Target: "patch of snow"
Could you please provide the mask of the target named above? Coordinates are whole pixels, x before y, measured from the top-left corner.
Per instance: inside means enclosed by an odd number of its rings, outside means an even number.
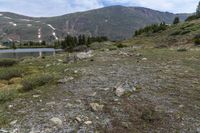
[[[50,24],[46,24],[53,30],[55,30],[55,28]]]
[[[35,21],[36,23],[40,23],[40,21]]]
[[[54,39],[58,40],[58,37],[57,37],[55,32],[52,33],[52,35],[56,38]]]
[[[38,39],[41,39],[41,28],[39,28],[38,31]]]
[[[31,24],[27,24],[28,27],[31,27],[33,25]]]
[[[3,16],[3,14],[0,14],[0,16]]]
[[[19,19],[22,21],[30,22],[32,20],[26,19]]]
[[[108,21],[106,18],[105,20],[106,24]]]
[[[6,16],[3,18],[8,19],[13,19],[11,18]]]
[[[10,22],[8,23],[16,27],[17,25],[17,24],[13,22]]]

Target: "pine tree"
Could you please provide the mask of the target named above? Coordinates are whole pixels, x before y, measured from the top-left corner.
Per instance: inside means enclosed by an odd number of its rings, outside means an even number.
[[[181,22],[180,21],[179,17],[175,17],[175,20],[174,18],[173,24],[177,24]]]

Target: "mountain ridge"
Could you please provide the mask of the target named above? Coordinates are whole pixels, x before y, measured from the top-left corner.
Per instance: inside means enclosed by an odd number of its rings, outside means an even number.
[[[149,24],[155,23],[159,23],[164,21],[167,23],[172,23],[174,17],[179,16],[182,21],[187,18],[191,14],[173,14],[173,13],[157,11],[152,9],[140,7],[127,7],[117,5],[119,6],[102,7],[104,8],[90,10],[88,11],[72,13],[59,16],[51,17],[33,17],[21,15],[15,13],[5,12],[0,12],[0,40],[11,39],[15,41],[39,41],[44,40],[48,42],[52,42],[58,39],[62,39],[68,34],[76,36],[80,34],[84,34],[90,36],[106,36],[112,40],[121,40],[126,39],[131,37],[133,33],[136,29],[141,28]]]

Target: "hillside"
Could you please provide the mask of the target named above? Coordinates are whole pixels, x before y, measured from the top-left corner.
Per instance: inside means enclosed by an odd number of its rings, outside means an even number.
[[[44,18],[34,18],[6,12],[0,12],[0,40],[9,40],[11,39],[15,41],[37,41],[44,40],[50,42],[64,37],[68,34],[75,35],[81,34],[85,34],[95,36],[107,36],[113,40],[119,40],[131,37],[134,31],[135,30],[149,24],[155,23],[159,23],[163,21],[167,23],[171,23],[175,16],[179,16],[183,21],[189,14],[174,14],[166,12],[161,12],[145,8],[139,7],[132,7],[114,6],[110,6],[112,7],[107,7],[99,9],[87,11],[85,12],[81,12],[54,17]]]
[[[129,45],[138,45],[146,47],[171,47],[175,46],[184,47],[188,46],[189,47],[194,46],[194,37],[200,34],[200,19],[196,19],[198,20],[189,21],[189,22],[180,23],[176,25],[172,25],[168,27],[165,31],[163,31],[156,33],[149,33],[143,34],[141,35],[125,41],[123,41],[124,44]]]

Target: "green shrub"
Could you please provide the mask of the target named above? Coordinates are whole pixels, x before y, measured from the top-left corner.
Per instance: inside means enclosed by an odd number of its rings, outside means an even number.
[[[127,46],[120,43],[118,44],[117,45],[118,48],[123,48],[127,47]]]
[[[192,31],[186,30],[184,31],[183,32],[182,30],[181,35],[184,35],[191,32]]]
[[[193,40],[194,40],[195,45],[200,45],[200,34],[198,35],[196,35]]]
[[[23,73],[23,71],[19,69],[13,68],[4,68],[6,69],[1,69],[0,74],[0,80],[10,80],[12,78],[17,77],[21,77]]]
[[[36,88],[44,85],[51,82],[53,79],[54,78],[50,75],[46,74],[42,74],[38,75],[33,75],[26,78],[22,81],[23,91],[28,91],[32,90]]]
[[[176,31],[170,34],[172,36],[180,35],[181,33],[181,31]]]
[[[4,103],[8,101],[13,100],[16,95],[15,91],[13,90],[3,90],[5,91],[0,91],[0,103]]]
[[[12,66],[18,63],[17,62],[15,59],[0,59],[0,67],[5,67]]]
[[[186,52],[188,50],[185,48],[178,48],[177,51],[180,52]]]

